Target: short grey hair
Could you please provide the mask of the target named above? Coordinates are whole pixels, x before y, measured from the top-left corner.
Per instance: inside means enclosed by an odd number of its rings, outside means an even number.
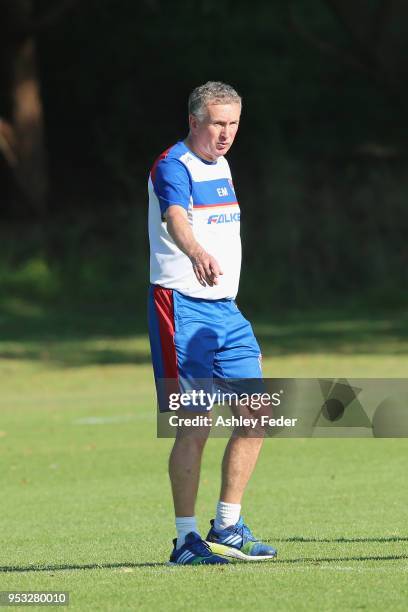
[[[205,108],[210,102],[214,104],[224,104],[237,103],[242,105],[242,98],[233,87],[222,82],[212,81],[208,81],[208,82],[195,88],[190,94],[188,102],[188,108],[189,114],[193,115],[201,121],[205,115]]]

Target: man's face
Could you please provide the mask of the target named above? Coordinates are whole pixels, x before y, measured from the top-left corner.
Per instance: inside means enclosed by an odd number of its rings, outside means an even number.
[[[196,117],[191,114],[189,119],[190,125],[190,142],[195,153],[206,160],[215,161],[217,158],[226,154],[230,148],[235,138],[238,129],[241,111],[241,104],[237,103],[221,104],[213,104],[209,103],[206,108],[206,113],[204,117],[201,121]]]

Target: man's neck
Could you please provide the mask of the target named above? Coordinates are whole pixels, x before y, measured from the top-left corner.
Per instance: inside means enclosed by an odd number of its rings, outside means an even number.
[[[195,145],[192,138],[191,139],[191,134],[190,134],[185,138],[184,143],[186,146],[188,148],[198,157],[204,160],[204,161],[213,162],[217,161],[217,159],[215,158],[210,158],[206,155],[199,151]]]

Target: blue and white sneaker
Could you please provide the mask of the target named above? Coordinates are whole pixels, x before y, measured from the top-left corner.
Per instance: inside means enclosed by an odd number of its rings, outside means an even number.
[[[212,526],[206,538],[207,543],[214,554],[232,558],[244,561],[261,561],[272,560],[277,557],[277,551],[272,547],[265,543],[256,539],[244,522],[241,516],[239,520],[235,525],[232,525],[221,531],[217,532],[214,528],[214,520],[210,521]]]
[[[198,534],[194,532],[190,532],[185,539],[185,543],[178,549],[176,549],[177,540],[173,539],[174,549],[167,564],[168,565],[193,565],[216,564],[226,564],[230,562],[225,558],[218,556],[212,552],[208,544],[200,538]]]

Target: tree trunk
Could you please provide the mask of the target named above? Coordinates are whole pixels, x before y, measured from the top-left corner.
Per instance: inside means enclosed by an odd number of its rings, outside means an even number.
[[[37,67],[35,43],[33,34],[21,31],[21,27],[29,20],[32,14],[32,0],[15,0],[11,3],[3,0],[1,8],[4,21],[2,25],[4,36],[0,43],[3,60],[7,73],[7,96],[9,108],[8,119],[0,118],[0,150],[9,166],[20,191],[31,209],[42,216],[46,209],[49,181],[48,177],[47,158],[44,139],[43,112]]]
[[[46,208],[49,180],[44,140],[43,111],[36,65],[35,44],[33,38],[27,38],[17,46],[13,69],[12,95],[14,136],[17,148],[17,156],[18,162],[14,169],[15,176],[20,187],[38,213],[44,213]]]

